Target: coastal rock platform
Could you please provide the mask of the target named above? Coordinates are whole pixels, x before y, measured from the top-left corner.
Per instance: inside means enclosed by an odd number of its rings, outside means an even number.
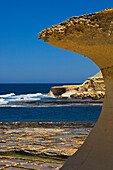
[[[59,169],[67,158],[77,151],[80,146],[81,146],[94,125],[93,124],[79,123],[44,123],[34,122],[36,123],[28,122],[25,122],[21,123],[5,123],[7,124],[1,123],[0,126],[0,137],[1,135],[0,142],[0,169],[6,169],[11,170],[18,169],[16,170],[23,169],[45,169],[43,170]]]

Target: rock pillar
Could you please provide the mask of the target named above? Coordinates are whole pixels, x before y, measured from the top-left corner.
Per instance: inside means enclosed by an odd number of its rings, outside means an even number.
[[[97,123],[82,146],[73,156],[69,158],[61,169],[64,170],[109,170],[113,169],[113,68],[108,68],[106,69],[102,69],[102,70],[104,77],[106,88],[106,94],[104,100],[102,111]]]
[[[106,9],[106,10],[78,17],[73,17],[59,24],[46,29],[39,34],[39,40],[41,37],[44,41],[49,43],[54,46],[72,51],[83,55],[88,57],[98,65],[102,71],[106,87],[106,93],[101,114],[95,126],[82,146],[75,154],[68,159],[61,169],[64,170],[113,170],[113,9]]]

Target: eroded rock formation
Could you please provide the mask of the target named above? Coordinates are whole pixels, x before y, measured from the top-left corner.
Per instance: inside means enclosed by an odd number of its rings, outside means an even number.
[[[103,75],[106,88],[106,94],[104,100],[102,111],[97,123],[83,145],[73,156],[69,158],[61,169],[68,170],[74,169],[75,170],[109,170],[113,169],[113,8],[91,14],[85,15],[78,17],[73,17],[59,24],[46,29],[39,34],[39,39],[41,38],[45,41],[49,43],[54,46],[72,51],[83,55],[89,57],[93,61],[99,66],[101,70]]]
[[[99,72],[94,76],[87,79],[89,80],[87,80],[81,85],[70,85],[56,86],[52,87],[49,93],[47,94],[50,96],[52,96],[64,98],[68,98],[85,99],[91,99],[96,100],[104,98],[105,94],[105,86],[103,78],[101,71]]]

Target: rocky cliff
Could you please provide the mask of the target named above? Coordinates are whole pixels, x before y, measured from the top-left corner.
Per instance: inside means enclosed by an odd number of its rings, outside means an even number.
[[[87,80],[81,85],[70,85],[58,86],[52,87],[49,93],[47,94],[50,96],[60,97],[65,98],[69,98],[86,99],[96,99],[94,100],[104,98],[105,94],[105,86],[103,78],[101,71],[99,72],[94,76],[87,79],[89,80]]]

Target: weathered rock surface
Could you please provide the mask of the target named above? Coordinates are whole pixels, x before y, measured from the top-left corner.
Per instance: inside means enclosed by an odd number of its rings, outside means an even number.
[[[81,85],[70,85],[58,86],[52,87],[49,93],[47,94],[50,96],[60,97],[65,98],[69,98],[86,99],[92,99],[96,100],[104,98],[105,94],[105,86],[103,78],[101,71],[99,72],[94,76],[87,79],[89,80],[87,80]]]
[[[103,11],[97,12],[90,14],[83,15],[79,17],[73,17],[59,24],[46,29],[39,34],[39,40],[41,37],[44,41],[49,43],[54,46],[72,51],[83,55],[88,57],[97,64],[100,68],[102,72],[106,88],[106,93],[101,114],[94,128],[82,146],[73,156],[69,158],[61,169],[68,170],[68,169],[73,170],[91,170],[89,169],[96,170],[109,170],[113,169],[113,111],[113,8],[107,9]]]
[[[36,123],[30,122],[24,122],[22,123],[0,123],[0,169],[3,168],[18,168],[22,167],[26,169],[56,169],[58,170],[61,165],[62,167],[62,162],[78,150],[78,149],[82,144],[86,138],[93,126],[93,124],[81,123],[42,123],[34,122]],[[26,156],[26,155],[30,155],[26,158],[30,158],[25,160]],[[22,154],[23,156],[21,157],[25,159],[20,159]],[[8,158],[7,155],[11,155]],[[41,162],[39,159],[41,156]],[[50,161],[50,158],[52,158],[52,161]],[[20,158],[17,157],[20,155]],[[46,159],[42,158],[46,157]]]
[[[101,69],[104,68],[108,67],[113,66],[112,56],[113,50],[112,51],[113,39],[113,8],[109,9],[106,9],[106,10],[90,14],[86,14],[81,16],[77,16],[70,18],[67,20],[61,23],[46,29],[39,33],[39,39],[41,39],[41,38],[46,42],[54,46],[72,51],[83,55],[88,57],[96,63]]]
[[[29,156],[26,160],[26,158],[22,158],[19,156],[15,158],[14,156],[0,156],[0,169],[3,170],[26,170],[24,169],[33,170],[42,170],[40,169],[47,170],[58,170],[59,168],[60,166],[61,168],[62,162],[60,161],[56,162],[49,160],[50,161],[45,160],[41,160],[37,158],[34,159],[30,159]]]

